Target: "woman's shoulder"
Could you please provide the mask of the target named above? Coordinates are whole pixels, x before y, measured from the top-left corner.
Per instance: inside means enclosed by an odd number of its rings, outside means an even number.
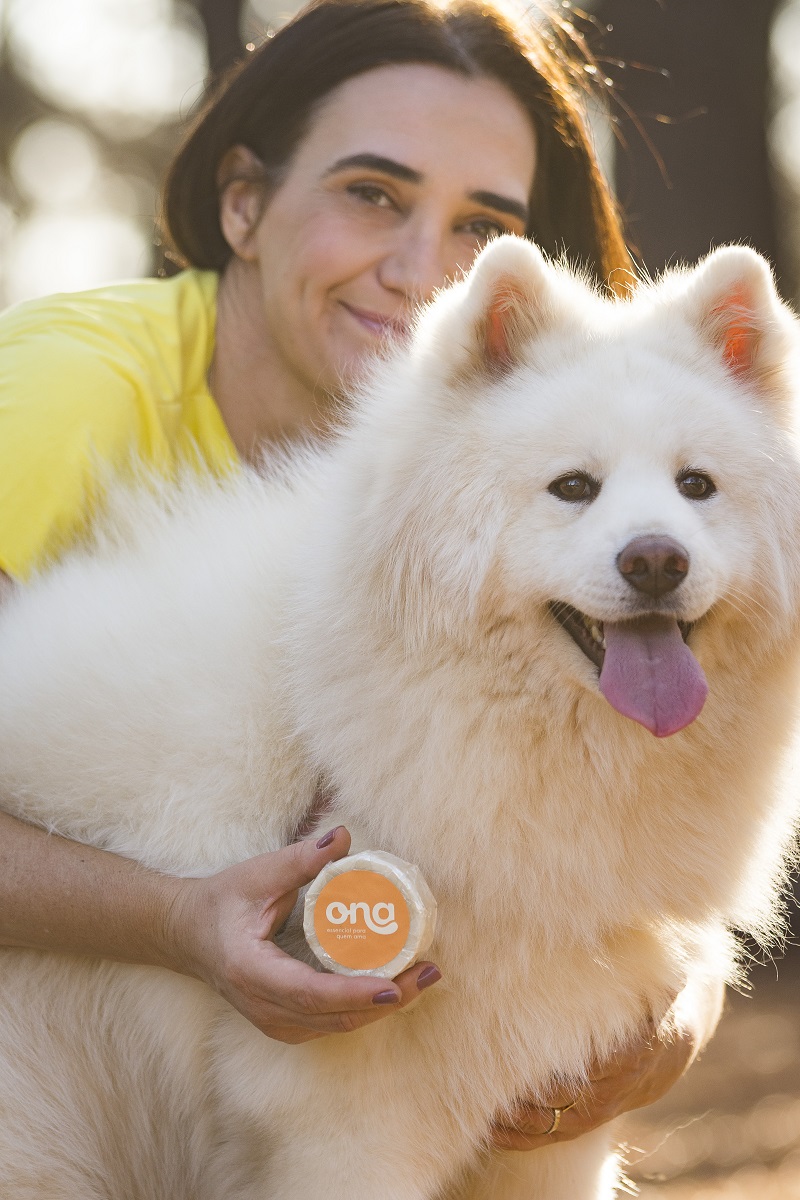
[[[224,428],[208,389],[207,376],[214,348],[217,275],[191,269],[167,280],[133,280],[87,291],[53,295],[22,303],[0,315],[0,429],[7,448],[15,438],[33,446],[40,457],[45,443],[59,442],[63,451],[77,439],[82,443],[88,438],[107,457],[111,447],[126,448],[153,463],[171,463],[186,441],[199,444],[206,458],[232,457]]]
[[[189,268],[169,277],[142,277],[112,282],[89,289],[54,293],[19,302],[5,309],[0,315],[0,322],[4,327],[8,322],[26,325],[42,314],[63,315],[66,319],[94,312],[122,312],[126,309],[140,314],[143,319],[150,317],[177,318],[186,307],[206,308],[215,304],[218,281],[217,272]]]
[[[0,316],[0,568],[21,579],[34,567],[61,552],[84,527],[94,509],[95,479],[107,471],[124,474],[133,458],[168,471],[185,439],[198,444],[208,460],[222,457],[226,444],[221,418],[216,421],[205,379],[214,344],[216,275],[191,270],[168,280],[136,280],[90,291],[51,296],[22,303]],[[208,429],[198,423],[197,413],[206,414]]]
[[[61,293],[22,302],[0,314],[0,347],[6,352],[15,350],[27,360],[26,367],[51,363],[66,357],[71,362],[87,356],[113,367],[116,362],[122,371],[144,370],[163,396],[175,394],[204,379],[213,350],[218,276],[213,272],[190,269],[168,279],[137,279],[79,292]]]

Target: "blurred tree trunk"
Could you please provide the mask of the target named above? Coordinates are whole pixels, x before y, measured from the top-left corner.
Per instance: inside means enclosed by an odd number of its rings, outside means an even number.
[[[206,89],[211,90],[230,68],[244,56],[245,50],[241,36],[240,28],[243,0],[197,0],[197,7],[205,29],[209,66],[209,76]]]
[[[716,243],[745,240],[773,260],[780,274],[787,270],[778,243],[766,139],[768,91],[768,36],[780,0],[599,0],[592,8],[602,24],[614,26],[604,37],[600,53],[628,65],[608,64],[622,104],[634,112],[642,127],[619,110],[623,144],[618,151],[618,193],[629,218],[630,235],[646,265],[653,271],[678,260],[694,260]],[[794,280],[784,279],[784,290],[791,292]]]

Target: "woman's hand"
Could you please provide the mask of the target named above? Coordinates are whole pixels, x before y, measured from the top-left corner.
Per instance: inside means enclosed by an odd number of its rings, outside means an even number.
[[[167,922],[170,965],[203,979],[267,1036],[288,1043],[299,1043],[331,1033],[353,1031],[407,1005],[441,976],[436,966],[419,962],[393,980],[320,973],[280,950],[272,939],[295,905],[299,888],[313,880],[325,864],[346,855],[350,844],[349,833],[341,826],[316,842],[298,842],[282,850],[245,861],[208,878],[182,881],[189,886],[178,890]]]
[[[521,1102],[507,1118],[495,1124],[491,1143],[496,1149],[529,1150],[576,1138],[628,1111],[651,1104],[667,1092],[686,1070],[699,1048],[702,1037],[697,1031],[676,1030],[674,1022],[665,1022],[658,1030],[654,1025],[636,1042],[609,1062],[595,1064],[590,1073],[590,1082],[578,1096],[554,1095],[548,1108]],[[577,1103],[562,1114],[556,1131],[550,1134],[546,1132],[553,1124],[555,1108],[565,1108],[577,1099]]]

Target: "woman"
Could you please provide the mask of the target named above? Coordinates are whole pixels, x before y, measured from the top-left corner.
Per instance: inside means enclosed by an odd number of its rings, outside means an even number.
[[[582,123],[575,73],[544,38],[473,2],[440,7],[425,0],[324,0],[307,9],[248,61],[197,122],[173,165],[166,189],[166,215],[176,250],[192,268],[171,281],[148,281],[21,306],[0,323],[5,352],[0,380],[0,565],[9,577],[22,579],[78,537],[91,517],[97,464],[123,474],[132,453],[168,473],[185,458],[219,473],[275,444],[333,428],[340,396],[372,349],[388,336],[402,336],[415,304],[466,268],[486,239],[503,230],[532,236],[551,253],[566,247],[603,281],[628,262],[615,210],[595,163]],[[148,872],[112,855],[52,837],[2,815],[2,944],[77,952],[163,966],[203,978],[268,1035],[290,1043],[359,1027],[409,1002],[440,977],[434,963],[418,964],[391,983],[321,975],[280,953],[270,939],[294,903],[296,890],[349,848],[346,829],[240,864],[206,880],[177,880]],[[627,1060],[598,1066],[591,1096],[552,1098],[552,1109],[524,1105],[497,1126],[496,1144],[521,1149],[580,1134],[614,1115],[655,1099],[680,1075],[704,1031],[632,1047]]]

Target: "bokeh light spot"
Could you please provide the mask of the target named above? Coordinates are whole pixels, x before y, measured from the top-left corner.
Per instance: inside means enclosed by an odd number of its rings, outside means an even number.
[[[64,108],[85,112],[109,134],[123,138],[142,136],[168,117],[174,117],[198,96],[208,66],[201,32],[189,6],[172,6],[165,0],[57,0],[6,0],[9,43],[16,67],[40,95]]]
[[[86,289],[117,279],[147,274],[150,267],[151,250],[150,241],[136,222],[126,217],[103,210],[64,215],[39,211],[18,226],[15,237],[9,249],[6,267],[5,289],[8,303],[56,292]]]
[[[95,141],[87,132],[66,121],[54,119],[42,119],[26,127],[13,146],[10,157],[11,176],[20,193],[37,205],[56,207],[71,204],[88,196],[97,183],[100,171],[100,160]]]

